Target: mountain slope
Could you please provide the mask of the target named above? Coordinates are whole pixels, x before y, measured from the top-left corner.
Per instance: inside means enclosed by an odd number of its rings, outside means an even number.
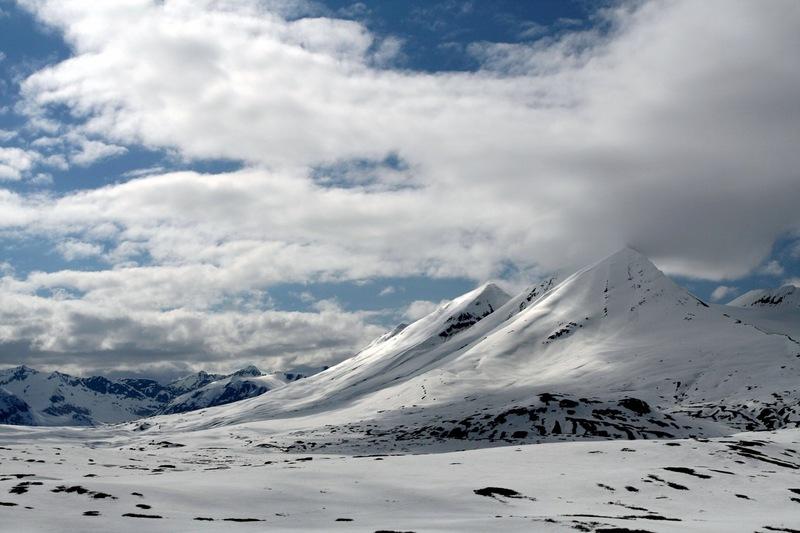
[[[786,285],[777,289],[759,289],[748,292],[730,302],[725,308],[725,313],[741,321],[768,333],[783,334],[800,341],[800,289],[792,285]]]
[[[670,280],[641,254],[627,248],[567,278],[556,286],[546,284],[528,300],[529,290],[511,299],[486,286],[463,296],[324,373],[255,398],[206,412],[202,418],[192,414],[163,422],[173,429],[194,429],[245,423],[274,435],[284,429],[307,434],[306,446],[352,446],[358,441],[398,446],[414,442],[485,441],[576,437],[634,437],[726,434],[734,429],[762,429],[796,424],[800,345],[783,335],[773,335],[728,316],[719,307],[707,305]],[[469,319],[459,320],[462,311],[474,307],[483,310]],[[451,325],[464,323],[450,336]]]
[[[13,394],[0,387],[0,424],[21,425],[34,425],[36,421],[28,405],[23,401]]]
[[[261,395],[271,390],[284,386],[287,382],[304,378],[303,374],[287,373],[264,374],[254,366],[250,366],[172,399],[162,410],[161,414],[181,413],[226,404]]]
[[[494,284],[487,284],[443,305],[425,317],[404,328],[398,328],[374,341],[366,348],[351,358],[325,371],[270,393],[259,411],[266,416],[273,411],[284,411],[283,405],[287,406],[287,410],[325,408],[357,398],[427,371],[441,364],[441,360],[464,342],[463,338],[472,334],[476,325],[492,317],[494,312],[509,300],[509,296]],[[250,418],[251,415],[237,414],[229,422]]]

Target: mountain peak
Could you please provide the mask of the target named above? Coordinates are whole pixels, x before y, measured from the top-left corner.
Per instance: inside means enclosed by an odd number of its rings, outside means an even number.
[[[249,365],[233,373],[232,375],[237,376],[252,376],[256,377],[264,374],[255,366],[253,365]]]
[[[650,262],[648,257],[637,249],[629,246],[626,246],[611,254],[599,262],[600,263],[613,260],[615,262],[625,261],[634,262],[645,261]]]

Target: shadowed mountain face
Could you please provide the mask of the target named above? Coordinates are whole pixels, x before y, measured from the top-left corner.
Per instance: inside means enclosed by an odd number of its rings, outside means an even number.
[[[551,279],[511,297],[489,284],[457,298],[416,322],[380,338],[352,358],[321,373],[255,398],[183,417],[160,419],[162,428],[195,430],[240,423],[269,433],[275,446],[305,449],[433,449],[573,438],[639,438],[729,434],[735,431],[769,429],[800,424],[797,384],[800,373],[800,344],[786,334],[762,330],[731,315],[731,307],[707,305],[668,278],[638,251],[625,249],[557,283]],[[295,425],[301,416],[302,429]]]
[[[122,379],[114,381],[101,376],[76,377],[58,372],[46,373],[24,366],[0,370],[0,423],[20,425],[94,425],[102,423],[118,423],[162,413],[176,413],[250,398],[306,376],[295,372],[264,374],[252,365],[229,375],[208,374],[202,371],[164,385],[149,379]]]

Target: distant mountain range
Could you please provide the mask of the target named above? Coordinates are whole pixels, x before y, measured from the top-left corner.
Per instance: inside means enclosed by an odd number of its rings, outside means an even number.
[[[179,413],[232,402],[256,396],[307,376],[303,373],[291,372],[264,373],[254,366],[249,366],[229,375],[211,374],[201,371],[163,385],[153,379],[131,378],[111,380],[101,376],[77,377],[58,372],[45,373],[26,366],[0,370],[0,423],[22,425],[95,425],[103,423],[118,423],[163,413]]]

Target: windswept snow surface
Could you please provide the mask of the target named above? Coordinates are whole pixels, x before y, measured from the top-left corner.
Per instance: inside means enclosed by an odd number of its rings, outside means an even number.
[[[241,428],[219,435],[195,432],[173,441],[149,441],[118,429],[82,428],[58,429],[0,427],[0,530],[19,532],[60,531],[103,532],[307,531],[415,531],[636,532],[764,532],[797,530],[800,513],[800,430],[740,434],[712,440],[673,440],[572,442],[503,447],[425,455],[356,456],[332,454],[286,454],[254,445],[260,436]]]

